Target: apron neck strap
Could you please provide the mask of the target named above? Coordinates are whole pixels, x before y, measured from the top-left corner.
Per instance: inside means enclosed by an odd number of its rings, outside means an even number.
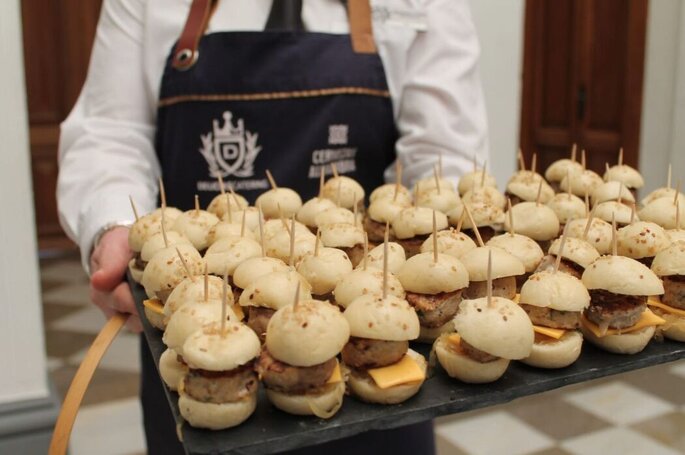
[[[185,25],[174,50],[172,66],[179,70],[186,70],[193,66],[199,55],[198,47],[200,39],[204,34],[210,19],[217,6],[219,0],[193,0]],[[373,37],[370,0],[347,0],[347,7],[350,29],[352,48],[357,53],[373,54],[377,52],[376,46]],[[281,0],[272,0],[276,2]]]
[[[264,30],[277,30],[300,31],[305,30],[304,24],[302,20],[302,0],[274,0],[272,5],[266,25]]]

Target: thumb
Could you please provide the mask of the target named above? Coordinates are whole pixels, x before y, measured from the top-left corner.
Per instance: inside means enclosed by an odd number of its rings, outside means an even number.
[[[107,292],[113,290],[124,278],[131,255],[127,242],[120,239],[116,235],[103,240],[96,253],[98,257],[97,262],[98,266],[91,277],[91,283],[94,288],[103,292]]]

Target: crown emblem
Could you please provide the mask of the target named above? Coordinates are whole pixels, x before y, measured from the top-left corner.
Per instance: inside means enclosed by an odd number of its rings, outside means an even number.
[[[210,177],[215,178],[219,176],[224,177],[232,176],[241,177],[250,177],[254,175],[254,162],[261,149],[257,144],[258,134],[245,130],[243,119],[238,119],[234,126],[232,112],[226,111],[222,114],[223,120],[223,127],[218,119],[214,119],[212,123],[212,132],[200,136],[202,145],[199,150],[200,154],[204,157],[208,164]]]

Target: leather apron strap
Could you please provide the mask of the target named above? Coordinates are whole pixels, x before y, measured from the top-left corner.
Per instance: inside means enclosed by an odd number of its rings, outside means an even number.
[[[193,66],[199,56],[198,47],[200,39],[204,34],[210,19],[219,0],[193,0],[185,25],[175,47],[172,65],[175,69],[186,70]],[[366,54],[375,54],[377,50],[373,37],[370,0],[347,0],[347,7],[350,26],[350,33],[353,50],[357,53]]]

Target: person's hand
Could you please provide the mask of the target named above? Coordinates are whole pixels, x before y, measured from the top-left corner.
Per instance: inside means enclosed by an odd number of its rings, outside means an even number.
[[[101,238],[99,243],[91,255],[90,297],[94,304],[100,308],[108,318],[117,312],[131,315],[127,322],[127,327],[132,331],[137,333],[142,331],[142,325],[128,284],[124,280],[129,261],[134,256],[128,245],[128,227],[116,227],[106,232]]]

